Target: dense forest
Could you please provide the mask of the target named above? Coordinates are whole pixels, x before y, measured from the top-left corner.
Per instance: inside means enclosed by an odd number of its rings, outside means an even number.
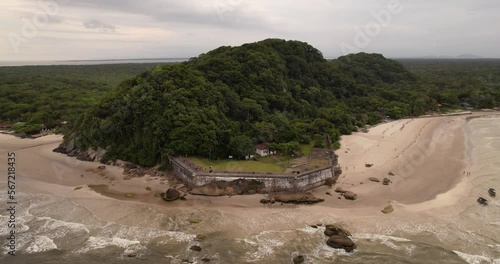
[[[35,132],[42,128],[56,128],[61,122],[71,120],[80,115],[90,106],[98,103],[105,93],[111,90],[124,80],[159,65],[157,62],[148,64],[87,65],[32,66],[12,67],[0,67],[0,121],[15,123],[23,121],[23,125],[14,127],[20,132]]]
[[[500,85],[493,80],[499,79],[500,60],[389,60],[378,54],[352,54],[328,61],[317,49],[304,42],[268,39],[236,47],[221,47],[183,63],[158,66],[144,65],[99,69],[107,66],[86,66],[65,70],[68,66],[61,66],[60,75],[43,71],[51,69],[42,67],[0,68],[0,76],[7,76],[0,81],[1,121],[24,121],[32,125],[46,125],[63,120],[70,120],[66,128],[66,138],[76,137],[79,148],[99,147],[107,149],[107,158],[128,160],[143,165],[151,166],[163,162],[164,154],[195,155],[216,159],[230,155],[241,157],[254,152],[254,143],[269,142],[278,151],[291,152],[301,143],[312,143],[319,148],[330,142],[337,148],[341,134],[348,134],[368,124],[375,124],[388,117],[393,119],[464,107],[493,108],[500,102]]]

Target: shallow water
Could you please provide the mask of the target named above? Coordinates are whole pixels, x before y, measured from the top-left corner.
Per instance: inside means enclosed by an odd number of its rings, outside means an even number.
[[[17,244],[19,249],[17,257],[10,257],[1,252],[0,263],[116,263],[141,262],[182,263],[186,260],[196,263],[204,263],[201,258],[210,258],[212,263],[292,263],[293,256],[304,255],[307,263],[456,263],[481,264],[485,263],[500,264],[500,203],[497,199],[489,197],[491,203],[487,207],[478,205],[475,200],[479,196],[488,197],[486,192],[489,187],[500,188],[500,118],[478,118],[470,121],[467,128],[472,175],[469,184],[473,186],[456,207],[459,213],[419,219],[391,216],[345,219],[339,216],[338,220],[348,223],[349,228],[356,231],[352,237],[359,247],[352,253],[332,249],[327,246],[323,227],[313,228],[307,225],[315,223],[296,209],[273,211],[265,223],[254,219],[247,219],[238,226],[284,226],[279,230],[270,230],[243,235],[219,230],[220,226],[229,225],[236,220],[218,210],[201,210],[196,214],[203,215],[203,223],[191,224],[186,220],[194,216],[191,211],[169,211],[154,205],[123,201],[118,208],[109,208],[123,213],[118,220],[110,221],[101,220],[89,210],[63,197],[49,194],[20,193],[17,217],[19,223]],[[7,237],[7,225],[1,224],[0,237]],[[191,245],[201,245],[201,253],[188,250]],[[207,235],[206,240],[196,241],[195,236],[200,233]],[[6,223],[7,217],[3,211],[0,215],[0,223]],[[0,198],[0,204],[5,204],[7,198],[3,194]],[[331,217],[316,220],[325,224]],[[128,254],[135,254],[135,259],[128,258]],[[2,184],[2,194],[6,188]]]

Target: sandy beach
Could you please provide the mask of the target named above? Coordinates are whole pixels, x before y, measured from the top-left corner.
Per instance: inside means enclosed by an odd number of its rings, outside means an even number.
[[[155,177],[147,175],[141,178],[124,179],[122,168],[110,166],[103,170],[96,170],[100,164],[80,161],[51,151],[62,142],[62,136],[52,135],[36,139],[22,139],[0,133],[0,158],[6,160],[7,151],[16,152],[17,186],[22,198],[23,193],[38,196],[50,195],[52,203],[61,204],[61,208],[82,208],[83,222],[101,221],[122,227],[170,230],[167,236],[173,236],[182,241],[191,239],[198,233],[223,233],[227,236],[236,239],[260,238],[270,230],[286,232],[312,224],[337,222],[344,223],[354,234],[383,232],[386,236],[403,231],[380,231],[387,229],[388,221],[412,222],[404,231],[413,230],[412,225],[427,226],[430,218],[437,219],[461,214],[469,206],[475,204],[473,189],[478,186],[474,182],[478,175],[481,153],[472,148],[471,129],[465,116],[443,117],[405,119],[381,124],[370,129],[368,133],[359,132],[342,138],[342,148],[336,151],[343,171],[336,186],[357,193],[359,198],[353,202],[341,198],[325,185],[312,191],[315,196],[326,199],[323,203],[311,206],[283,205],[263,205],[258,202],[264,195],[256,195],[225,197],[204,197],[187,195],[187,201],[164,202],[158,195],[170,186],[176,186],[180,183],[171,177]],[[50,212],[51,218],[69,219],[66,212]],[[371,176],[381,180],[388,178],[392,181],[388,186],[368,180]],[[387,216],[379,211],[390,203],[396,210]],[[6,175],[6,162],[0,162],[0,174]],[[203,219],[203,225],[193,225],[190,219]],[[6,189],[6,177],[1,177],[0,184],[1,189]],[[45,211],[40,216],[50,215]],[[73,223],[78,218],[70,218]],[[373,164],[370,168],[364,164]],[[99,186],[93,189],[87,186]]]
[[[465,156],[464,116],[445,117],[406,119],[381,124],[370,129],[368,133],[359,132],[349,136],[342,136],[342,147],[336,151],[343,172],[334,188],[339,187],[357,193],[359,198],[355,201],[339,200],[338,195],[328,196],[326,192],[335,193],[325,185],[312,191],[314,195],[325,199],[324,203],[311,207],[300,207],[301,210],[312,211],[324,207],[347,216],[368,216],[379,213],[380,209],[389,203],[406,211],[418,211],[444,205],[453,205],[451,195],[443,196],[466,178],[466,174],[470,169]],[[36,139],[21,139],[0,133],[0,155],[5,156],[8,151],[16,151],[18,171],[22,183],[21,188],[34,192],[51,193],[77,199],[88,197],[105,200],[114,199],[144,202],[167,206],[157,195],[170,187],[179,184],[160,177],[145,176],[141,178],[124,179],[121,167],[109,166],[102,172],[95,169],[101,164],[81,161],[51,151],[62,142],[62,136],[52,135]],[[196,209],[209,207],[228,210],[251,209],[253,214],[263,206],[258,203],[263,195],[258,195],[208,198],[188,195],[186,202],[177,201],[168,205],[169,208],[178,207]],[[373,176],[381,181],[385,178],[391,179],[391,184],[387,186],[368,180]],[[87,186],[94,186],[107,196],[99,195]],[[6,171],[6,163],[0,163],[0,171]],[[278,210],[297,207],[295,206],[281,206]],[[93,201],[85,206],[93,207]],[[125,197],[129,193],[135,197]],[[364,164],[373,164],[370,168]],[[76,187],[85,187],[77,191]],[[146,190],[148,186],[152,191]]]

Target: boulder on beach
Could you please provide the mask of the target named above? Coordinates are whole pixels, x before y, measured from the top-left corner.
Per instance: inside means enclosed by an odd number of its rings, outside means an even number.
[[[391,213],[395,210],[394,209],[392,205],[388,205],[382,210],[381,211],[382,213],[387,214]]]
[[[166,192],[162,194],[162,198],[166,201],[173,201],[179,199],[181,197],[181,193],[176,189],[173,188],[169,188]]]
[[[343,249],[347,252],[351,252],[358,247],[356,245],[349,237],[344,236],[340,236],[334,235],[329,238],[327,242],[327,245],[333,248],[338,249]]]
[[[344,191],[342,187],[337,187],[335,190],[335,192],[340,193],[342,194],[346,192],[345,189]]]
[[[391,184],[391,180],[388,178],[384,178],[383,181],[383,185],[389,185],[390,182]]]
[[[370,177],[369,180],[373,182],[380,182],[380,180],[378,178],[374,177]]]
[[[347,191],[343,193],[344,198],[348,200],[356,200],[357,198],[357,194],[353,192],[349,191]]]
[[[336,235],[337,236],[351,236],[351,233],[342,227],[338,225],[332,224],[328,225],[326,225],[325,228],[324,234],[329,237]]]
[[[326,178],[325,185],[331,187],[335,184],[335,182],[334,178],[328,178],[327,180]]]

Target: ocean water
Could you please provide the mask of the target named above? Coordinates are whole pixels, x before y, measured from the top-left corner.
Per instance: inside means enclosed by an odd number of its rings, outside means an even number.
[[[0,67],[5,66],[36,66],[59,65],[89,65],[112,64],[119,64],[142,63],[174,63],[183,62],[188,60],[188,58],[155,58],[151,59],[129,59],[95,60],[75,60],[53,61],[0,61]]]
[[[243,235],[232,232],[218,230],[216,223],[227,225],[232,223],[231,215],[212,209],[199,209],[198,214],[203,214],[203,222],[194,227],[187,220],[194,215],[190,210],[171,210],[148,204],[124,201],[119,207],[109,209],[125,213],[113,221],[102,220],[88,209],[60,196],[45,194],[20,193],[17,219],[19,223],[17,244],[19,249],[17,257],[6,256],[4,247],[0,255],[0,263],[204,263],[203,258],[211,259],[209,263],[293,263],[292,258],[299,254],[305,256],[307,263],[458,263],[471,264],[500,264],[500,203],[497,198],[488,198],[491,203],[487,206],[478,205],[476,200],[478,196],[488,197],[486,192],[489,187],[500,188],[500,118],[472,118],[465,129],[468,135],[468,153],[473,176],[467,182],[472,187],[455,208],[455,213],[413,219],[409,217],[379,216],[357,219],[348,219],[338,216],[338,220],[348,224],[349,228],[356,231],[351,238],[358,244],[358,249],[351,253],[326,247],[326,238],[323,234],[324,227],[310,228],[304,220],[289,224],[290,219],[302,219],[299,211],[276,210],[263,224],[253,218],[240,225],[253,225],[283,226],[278,230],[267,230]],[[0,237],[7,237],[6,224],[1,224]],[[202,246],[202,252],[194,252],[188,249],[194,245]],[[196,233],[207,235],[204,241],[196,241]],[[7,215],[0,211],[0,223],[6,223]],[[0,198],[0,204],[5,204],[7,198],[3,194]],[[317,219],[318,223],[328,221],[330,217]]]

